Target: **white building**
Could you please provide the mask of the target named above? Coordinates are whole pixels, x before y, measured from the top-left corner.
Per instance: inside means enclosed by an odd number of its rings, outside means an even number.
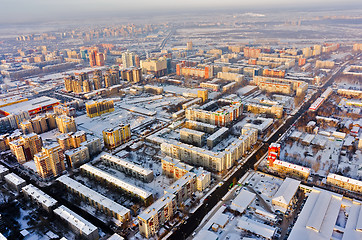
[[[22,188],[22,191],[24,195],[34,201],[43,208],[49,212],[53,210],[57,203],[57,201],[36,187],[31,184],[28,185]]]
[[[87,147],[85,146],[81,146],[81,147],[69,150],[68,150],[64,152],[65,158],[69,167],[75,168],[79,166],[87,161],[89,161],[90,157],[89,151]]]
[[[245,217],[240,217],[242,218],[238,221],[237,226],[240,229],[248,231],[253,233],[258,236],[262,237],[266,239],[272,239],[276,232],[276,228],[270,226],[253,220]]]
[[[168,188],[164,191],[165,194],[170,193],[170,194],[174,194],[176,197],[177,204],[180,205],[186,200],[191,197],[191,195],[195,192],[196,186],[196,174],[189,172],[183,176],[178,180],[175,182]]]
[[[290,178],[286,178],[273,197],[272,202],[273,205],[275,209],[280,211],[282,212],[286,212],[291,204],[294,197],[298,189],[299,189],[300,181]]]
[[[2,181],[4,178],[4,176],[10,173],[9,169],[2,165],[0,165],[0,180]]]
[[[66,221],[72,230],[83,238],[89,240],[97,240],[99,239],[98,228],[83,218],[66,207],[63,205],[53,211],[58,216],[63,220]]]
[[[334,233],[338,232],[339,239],[343,240],[362,239],[362,202],[343,197],[343,196],[335,193],[314,187],[310,193],[308,198],[303,208],[300,213],[298,218],[289,236],[288,240],[304,240],[327,239],[334,239]]]
[[[241,190],[237,197],[233,200],[230,206],[231,209],[240,213],[243,213],[256,198],[256,194],[250,192],[244,189],[242,190]]]
[[[131,176],[139,179],[145,182],[152,182],[154,178],[154,176],[153,171],[142,167],[120,158],[113,156],[109,154],[105,154],[101,156],[101,159],[106,163],[112,167],[125,173]]]
[[[153,198],[152,193],[141,188],[131,184],[112,175],[104,171],[89,164],[85,164],[80,167],[80,169],[89,175],[98,179],[105,181],[109,184],[113,185],[143,200],[147,203],[152,202]]]
[[[128,221],[130,218],[130,210],[119,204],[85,186],[74,180],[65,175],[58,178],[57,181],[63,184],[69,191],[78,195],[83,199],[93,206],[111,216],[122,222]]]
[[[24,186],[26,185],[26,181],[15,174],[14,173],[10,173],[6,175],[5,175],[4,179],[8,185],[19,193]]]

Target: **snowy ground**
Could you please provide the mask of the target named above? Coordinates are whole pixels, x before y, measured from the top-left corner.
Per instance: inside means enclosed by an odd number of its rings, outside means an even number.
[[[103,138],[102,133],[103,130],[109,128],[113,128],[121,124],[131,124],[131,129],[137,126],[147,119],[145,117],[139,114],[134,113],[121,109],[116,108],[114,112],[104,114],[98,117],[90,118],[86,115],[78,116],[75,120],[78,126],[78,130],[83,130],[87,132],[87,133],[91,133],[100,138]]]
[[[289,162],[308,167],[312,168],[312,173],[315,173],[321,176],[326,176],[329,170],[335,171],[338,166],[339,162],[339,156],[342,148],[343,142],[333,138],[330,138],[320,135],[315,136],[320,139],[318,141],[326,141],[326,145],[324,149],[320,149],[312,145],[304,145],[300,142],[292,141],[287,141],[287,143],[284,143],[281,149],[280,159]],[[305,136],[306,134],[302,135]]]

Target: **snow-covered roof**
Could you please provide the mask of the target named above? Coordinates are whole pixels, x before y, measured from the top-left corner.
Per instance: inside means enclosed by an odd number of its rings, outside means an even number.
[[[320,189],[313,188],[309,195],[305,204],[290,234],[288,239],[293,240],[304,240],[327,239],[332,239],[332,235],[335,227],[336,227],[336,223],[342,204],[342,196],[338,194]]]
[[[146,169],[138,165],[132,163],[123,159],[113,156],[109,154],[105,154],[101,156],[101,159],[105,160],[129,169],[143,175],[147,176],[154,173],[152,172],[154,171],[147,169]]]
[[[302,141],[310,144],[314,138],[316,136],[312,134],[307,134],[303,139]]]
[[[276,229],[276,228],[270,226],[253,220],[242,216],[240,220],[238,220],[237,227],[241,229],[249,231],[253,233],[255,233],[268,239],[272,239],[273,235],[274,236]]]
[[[107,239],[108,240],[124,240],[124,238],[116,233],[115,232],[112,236]]]
[[[279,160],[275,160],[277,161],[274,161],[274,164],[283,166],[284,167],[292,169],[303,172],[309,174],[310,174],[311,169],[309,168],[297,165],[287,162]]]
[[[0,174],[5,173],[8,171],[9,171],[9,169],[2,165],[0,165]]]
[[[225,127],[220,128],[218,131],[217,131],[211,135],[206,139],[209,141],[213,141],[218,138],[224,134],[229,131],[229,129]]]
[[[91,189],[72,179],[67,176],[64,175],[60,177],[56,180],[58,181],[70,188],[73,189],[86,197],[103,206],[113,212],[123,217],[124,216],[128,214],[129,214],[130,210],[123,206],[98,193]]]
[[[320,97],[310,106],[309,110],[315,111],[316,110],[320,107],[323,102],[324,102],[325,98]]]
[[[184,175],[170,186],[170,187],[165,190],[165,193],[169,193],[176,194],[182,189],[186,186],[186,184],[190,182],[191,180],[195,180],[196,176],[196,174],[189,172]]]
[[[230,207],[235,210],[240,212],[241,213],[255,200],[256,196],[257,195],[244,189],[242,190],[241,190],[237,197],[233,200]]]
[[[289,205],[290,202],[294,196],[299,187],[300,181],[290,178],[286,178],[281,185],[278,190],[275,194],[272,201],[274,202],[275,201],[280,202],[284,204]]]
[[[77,214],[66,207],[62,205],[63,206],[61,206],[54,210],[55,214],[59,215],[62,219],[66,220],[71,225],[76,228],[81,232],[85,234],[85,235],[89,235],[95,231],[98,231],[97,227],[96,227],[92,224]]]
[[[327,177],[328,180],[328,178],[337,180],[347,183],[355,185],[361,187],[362,185],[362,181],[360,181],[350,178],[335,174],[331,173],[329,173]]]
[[[13,173],[8,173],[10,174],[5,175],[4,179],[5,177],[5,181],[6,180],[12,183],[17,186],[22,185],[20,184],[25,184],[26,182],[25,180]]]
[[[195,135],[201,137],[202,137],[206,134],[204,132],[198,131],[191,129],[186,128],[182,128],[181,130],[180,128],[180,133],[181,135],[186,133],[187,134]]]
[[[202,229],[194,238],[194,240],[206,240],[204,239],[211,240],[215,240],[219,239],[219,237],[215,232],[209,231],[205,229]]]
[[[57,201],[36,187],[31,184],[28,185],[22,188],[23,193],[24,192],[28,195],[32,197],[32,199],[34,199],[43,205],[44,205],[48,208],[49,208],[53,206],[57,203]]]
[[[98,177],[103,179],[110,183],[114,184],[121,188],[134,194],[144,199],[146,199],[151,196],[153,194],[149,192],[136,186],[126,182],[116,177],[115,177],[108,173],[89,164],[85,164],[80,167],[80,169],[85,170],[85,171],[95,175]]]
[[[174,194],[166,193],[166,194],[155,202],[137,216],[140,218],[146,221],[151,218],[155,215],[158,214],[159,211],[169,204],[172,204],[172,201],[176,199],[176,197]]]

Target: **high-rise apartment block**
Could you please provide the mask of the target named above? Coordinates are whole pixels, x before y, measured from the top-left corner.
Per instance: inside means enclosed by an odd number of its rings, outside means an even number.
[[[131,125],[127,124],[125,125],[121,125],[112,129],[109,129],[103,130],[103,134],[104,144],[106,148],[111,149],[115,148],[119,146],[123,143],[127,142],[130,138],[131,137],[130,126]]]
[[[122,58],[123,68],[127,68],[136,66],[135,61],[135,57],[136,55],[134,53],[130,52],[125,52],[123,53],[122,54]]]
[[[53,143],[55,144],[52,144],[47,146],[43,146],[42,151],[36,154],[35,153],[34,159],[38,173],[42,178],[48,178],[46,177],[56,176],[60,174],[65,170],[64,157],[63,151],[59,144]]]
[[[16,157],[19,163],[22,164],[28,161],[32,160],[35,154],[41,151],[42,144],[42,140],[41,139],[38,135],[34,133],[29,133],[31,134],[21,136],[20,138],[16,140],[9,143],[11,151]]]
[[[56,119],[57,125],[60,132],[63,133],[76,132],[77,130],[77,129],[75,121],[73,117],[70,117],[63,115],[59,116],[57,116]]]
[[[90,101],[86,103],[86,106],[87,116],[91,118],[102,115],[102,114],[115,111],[114,110],[114,105],[113,100],[101,100],[97,101]]]
[[[141,68],[138,68],[135,67],[131,68],[123,69],[121,72],[121,78],[130,82],[140,82],[142,79]]]
[[[43,133],[55,128],[56,126],[54,114],[47,114],[43,115],[39,115],[34,118],[20,123],[20,127],[25,135],[33,132],[38,134]]]
[[[68,149],[80,147],[82,142],[84,142],[87,140],[86,133],[83,131],[79,131],[75,132],[65,133],[57,137],[57,139],[58,143],[63,150],[68,150]]]

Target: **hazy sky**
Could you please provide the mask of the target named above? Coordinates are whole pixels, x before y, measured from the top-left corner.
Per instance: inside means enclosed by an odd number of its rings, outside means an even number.
[[[99,15],[103,15],[107,12],[119,12],[121,14],[141,13],[147,11],[161,11],[166,13],[170,10],[174,11],[190,9],[194,9],[213,8],[218,9],[221,7],[227,8],[235,7],[235,10],[252,7],[256,8],[290,6],[290,7],[305,6],[313,6],[317,4],[329,6],[332,4],[342,4],[343,6],[357,4],[361,7],[361,0],[346,0],[342,1],[338,0],[252,0],[250,1],[240,0],[153,0],[0,0],[0,9],[2,10],[0,16],[0,24],[16,22],[36,21],[55,18],[58,19],[62,16],[67,17],[77,16],[79,17],[88,15],[98,12]]]

